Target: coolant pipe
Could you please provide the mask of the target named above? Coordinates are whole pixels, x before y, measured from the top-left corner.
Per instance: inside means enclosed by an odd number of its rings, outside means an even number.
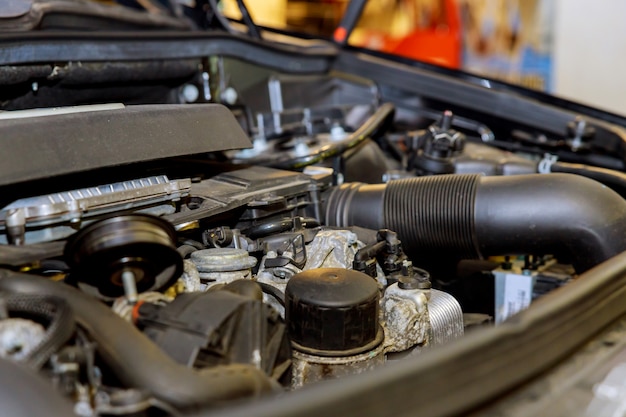
[[[387,228],[397,232],[407,253],[423,255],[452,251],[461,258],[474,258],[495,255],[524,254],[551,254],[572,263],[578,272],[584,271],[621,252],[626,250],[626,201],[616,193],[597,182],[577,175],[565,174],[538,175],[533,174],[504,177],[485,177],[478,175],[446,175],[405,179],[374,185],[350,183],[336,187],[328,197],[325,204],[326,224],[330,226],[357,226],[375,229]]]
[[[85,329],[97,345],[99,355],[124,385],[135,388],[146,389],[155,397],[181,410],[194,410],[222,404],[226,401],[253,397],[270,390],[273,385],[268,376],[256,368],[246,365],[229,365],[200,370],[194,370],[177,363],[163,352],[139,330],[115,314],[104,304],[92,297],[70,286],[41,277],[0,270],[0,291],[12,294],[49,295],[64,299],[72,308],[78,325]]]

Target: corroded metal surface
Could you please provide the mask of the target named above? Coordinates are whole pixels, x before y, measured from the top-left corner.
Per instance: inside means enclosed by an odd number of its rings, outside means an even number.
[[[195,264],[189,259],[184,259],[183,264],[184,270],[179,282],[181,282],[183,286],[183,292],[192,292],[201,291],[202,287],[200,276]]]
[[[381,306],[385,336],[385,352],[399,352],[407,350],[416,346],[428,344],[431,327],[429,315],[428,302],[425,291],[421,290],[406,290],[399,288],[396,283],[387,288],[381,302]]]
[[[333,379],[352,374],[357,374],[368,371],[384,364],[384,345],[382,344],[372,350],[358,355],[342,357],[323,357],[310,355],[294,350],[293,355],[292,382],[292,389],[300,388],[305,385],[328,379]]]

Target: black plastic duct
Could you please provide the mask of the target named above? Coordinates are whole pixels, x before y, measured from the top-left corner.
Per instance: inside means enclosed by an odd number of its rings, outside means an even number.
[[[374,229],[387,228],[397,231],[406,251],[411,254],[454,253],[460,257],[471,258],[493,255],[520,254],[552,254],[573,264],[580,273],[626,249],[626,201],[616,193],[597,182],[580,176],[565,174],[535,175],[504,177],[482,177],[478,175],[447,175],[415,178],[393,181],[387,184],[369,185],[357,183],[345,184],[335,189],[326,201],[326,225],[347,227],[354,225]]]
[[[155,397],[181,410],[192,410],[221,404],[225,401],[253,397],[271,389],[272,383],[263,372],[251,366],[243,365],[218,366],[213,368],[197,371],[176,363],[142,333],[97,300],[69,286],[40,277],[0,270],[0,291],[12,294],[45,294],[62,298],[68,303],[74,312],[78,324],[86,330],[97,345],[99,354],[122,383],[130,387],[146,389]]]

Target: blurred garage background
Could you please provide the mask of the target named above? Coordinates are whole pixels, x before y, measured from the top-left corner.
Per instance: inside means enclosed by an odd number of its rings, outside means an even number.
[[[626,11],[626,3],[622,0],[597,0],[593,2],[582,0],[369,0],[361,18],[349,40],[349,44],[400,55],[501,80],[550,93],[620,114],[626,115],[626,27],[623,22]],[[331,38],[349,1],[345,0],[245,0],[257,24]],[[239,12],[235,0],[222,1],[226,16],[237,18]]]

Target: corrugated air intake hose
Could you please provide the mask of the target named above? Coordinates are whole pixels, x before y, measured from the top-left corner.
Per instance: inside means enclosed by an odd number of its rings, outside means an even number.
[[[552,254],[572,263],[579,273],[621,252],[626,250],[626,201],[616,193],[597,182],[577,175],[563,174],[540,175],[535,174],[504,177],[483,177],[479,175],[446,175],[405,179],[374,185],[355,183],[345,184],[334,189],[325,201],[326,224],[330,226],[359,226],[373,229],[388,228],[397,232],[407,253],[423,255],[443,251],[456,254],[461,258],[474,258],[493,255],[522,254]]]

